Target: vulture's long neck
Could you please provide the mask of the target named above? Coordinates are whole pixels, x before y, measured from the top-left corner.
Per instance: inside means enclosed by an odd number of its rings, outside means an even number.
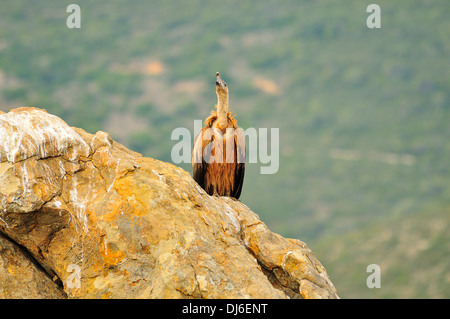
[[[228,101],[228,94],[220,94],[219,96],[218,94],[217,113],[217,117],[218,123],[220,128],[226,128],[228,125],[228,114],[229,110]]]

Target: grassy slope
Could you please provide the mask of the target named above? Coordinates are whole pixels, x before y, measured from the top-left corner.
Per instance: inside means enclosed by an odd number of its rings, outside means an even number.
[[[341,298],[448,298],[450,277],[450,264],[449,259],[444,257],[450,253],[450,235],[449,230],[450,208],[429,212],[421,212],[402,218],[385,221],[364,227],[341,237],[338,241],[332,236],[321,241],[311,248],[316,251],[326,251],[326,257],[322,259],[334,284],[340,288]],[[366,285],[367,278],[371,273],[366,272],[367,266],[371,264],[378,264],[381,268],[381,289],[368,289]]]

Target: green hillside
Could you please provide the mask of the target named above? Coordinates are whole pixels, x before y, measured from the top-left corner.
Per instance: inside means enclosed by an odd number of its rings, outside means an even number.
[[[450,160],[450,38],[449,1],[377,1],[381,8],[381,29],[369,29],[366,25],[366,3],[359,1],[190,1],[76,1],[81,6],[81,29],[68,29],[66,7],[75,1],[28,1],[19,0],[2,3],[0,13],[0,109],[4,111],[20,105],[42,107],[69,123],[93,133],[99,130],[110,132],[113,138],[143,155],[171,162],[172,130],[184,126],[193,132],[194,119],[205,119],[216,102],[214,76],[218,70],[230,87],[230,104],[241,128],[280,128],[279,171],[272,175],[260,175],[261,162],[247,165],[241,201],[258,213],[271,230],[306,242],[326,268],[341,297],[424,298],[450,298],[450,268],[447,261],[449,254]],[[367,265],[373,263],[382,266],[382,289],[368,289],[365,284]],[[176,164],[191,172],[190,163]],[[415,245],[422,247],[409,255]]]
[[[450,209],[427,212],[420,212],[409,216],[367,226],[341,237],[337,240],[332,236],[323,240],[314,248],[319,251],[327,251],[327,270],[335,285],[341,289],[343,298],[448,298],[448,285],[450,278],[450,259],[444,257],[450,253],[448,246],[450,239],[449,225],[450,217]],[[372,272],[366,272],[368,264],[377,263],[381,269],[381,288],[368,289],[366,285],[366,279]]]

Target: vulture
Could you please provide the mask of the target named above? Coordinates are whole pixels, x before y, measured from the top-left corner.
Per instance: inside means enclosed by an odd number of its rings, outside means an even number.
[[[192,155],[193,177],[196,182],[210,195],[225,196],[239,199],[242,189],[245,170],[245,155],[246,151],[245,138],[242,129],[238,127],[236,119],[234,119],[229,110],[228,99],[228,88],[226,83],[217,71],[215,85],[216,83],[217,104],[209,117],[204,121],[205,125],[201,130],[199,134],[195,137]]]

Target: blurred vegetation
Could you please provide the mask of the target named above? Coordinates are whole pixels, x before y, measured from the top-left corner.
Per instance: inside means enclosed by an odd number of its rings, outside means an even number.
[[[114,139],[145,155],[169,162],[171,149],[177,142],[169,139],[175,127],[193,128],[193,119],[205,119],[215,104],[214,75],[219,70],[230,87],[230,104],[242,128],[280,128],[280,169],[275,175],[260,175],[261,163],[247,165],[242,201],[254,210],[272,230],[286,236],[305,240],[325,266],[341,297],[434,298],[450,297],[449,240],[450,182],[450,69],[448,59],[450,55],[450,3],[446,0],[422,2],[417,0],[377,1],[381,8],[381,29],[367,29],[366,3],[359,1],[199,1],[74,1],[81,6],[81,29],[68,29],[66,8],[72,1],[15,1],[2,3],[0,13],[0,108],[4,111],[20,105],[42,107],[69,123],[93,133],[99,130],[110,132]],[[367,264],[382,265],[382,289],[368,289],[365,284]],[[190,164],[180,164],[181,168],[191,171]]]

